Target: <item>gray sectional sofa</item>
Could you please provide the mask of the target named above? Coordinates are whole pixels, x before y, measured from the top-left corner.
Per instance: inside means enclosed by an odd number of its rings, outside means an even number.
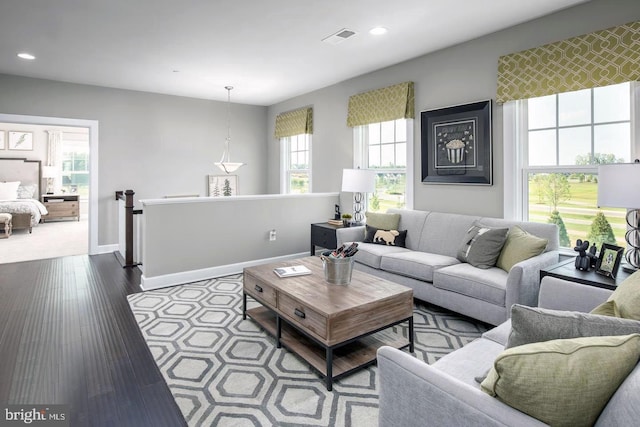
[[[504,351],[511,329],[511,319],[462,348],[447,355],[430,366],[410,354],[390,347],[381,347],[378,351],[378,357],[380,402],[379,423],[380,427],[436,426],[440,427],[455,426],[481,427],[492,426],[542,426],[546,424],[510,406],[482,391],[476,378],[485,376],[498,356]],[[582,285],[547,276],[542,280],[539,296],[539,306],[546,309],[588,312],[607,299],[611,291],[595,287]],[[640,418],[640,364],[637,364],[611,397],[595,422],[595,426],[626,426],[637,425]],[[600,366],[593,366],[591,376],[600,370]],[[576,390],[575,399],[580,399],[579,390]]]
[[[412,288],[414,292],[414,297],[494,325],[504,322],[509,316],[511,306],[516,303],[535,306],[538,298],[540,269],[557,263],[559,259],[558,227],[554,224],[509,221],[504,219],[414,210],[391,209],[387,212],[400,214],[399,230],[407,230],[406,248],[368,243],[360,243],[358,252],[355,257],[355,268]],[[467,232],[476,221],[488,227],[510,227],[516,225],[531,234],[548,240],[547,246],[542,254],[518,263],[508,272],[497,267],[482,269],[460,261],[456,257]],[[365,235],[365,226],[337,229],[338,245],[354,241],[363,242]]]

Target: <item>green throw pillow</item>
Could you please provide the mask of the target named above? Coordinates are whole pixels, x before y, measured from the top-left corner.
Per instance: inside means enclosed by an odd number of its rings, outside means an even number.
[[[515,264],[543,253],[549,241],[530,234],[523,230],[518,226],[514,226],[508,231],[507,238],[496,264],[498,267],[508,272]]]
[[[460,248],[457,253],[457,257],[460,261],[469,263],[475,267],[486,269],[494,267],[504,245],[509,228],[491,228],[483,225],[475,221],[471,228],[467,231]]]
[[[492,396],[496,397],[508,405],[552,426],[582,426],[593,425],[615,391],[635,367],[640,357],[640,333],[631,335],[610,337],[590,337],[551,341],[529,344],[508,349],[497,357],[487,377],[481,384],[482,390]]]
[[[511,329],[505,349],[532,343],[548,341],[556,339],[565,339],[595,336],[606,336],[625,335],[640,333],[640,321],[629,319],[623,319],[572,311],[553,310],[514,304],[511,310]]]
[[[398,230],[399,223],[400,219],[400,214],[394,213],[382,213],[368,212],[368,210],[365,214],[367,224],[378,229],[389,230]]]
[[[631,319],[640,320],[640,271],[637,271],[622,282],[611,295],[606,302],[600,305],[590,312],[593,314],[597,314]]]

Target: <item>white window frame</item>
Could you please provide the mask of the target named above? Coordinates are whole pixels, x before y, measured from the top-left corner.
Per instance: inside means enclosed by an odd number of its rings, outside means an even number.
[[[528,194],[528,173],[552,173],[557,172],[580,173],[597,173],[598,169],[597,165],[549,166],[528,166],[528,147],[526,143],[528,136],[526,101],[509,101],[503,105],[503,142],[504,186],[503,215],[506,219],[522,221],[528,221],[528,199],[524,196]],[[631,124],[631,160],[637,159],[640,154],[640,85],[636,82],[630,82],[631,98],[630,114]]]
[[[405,204],[405,209],[413,209],[414,191],[414,119],[405,119],[406,131],[406,167],[404,171],[406,175]],[[381,169],[372,168],[370,169],[366,167],[367,163],[367,157],[368,125],[353,127],[354,154],[353,169],[367,169],[379,173]],[[368,197],[365,198],[363,211],[368,209]],[[390,172],[401,171],[400,169],[389,169]]]
[[[294,136],[296,137],[303,135],[307,137],[309,149],[309,156],[308,169],[296,169],[295,172],[304,172],[308,173],[309,179],[309,189],[308,193],[312,193],[312,134],[302,134],[280,138],[281,154],[280,165],[281,163],[280,182],[280,194],[290,194],[290,175],[293,170],[289,169],[291,150],[291,141]]]

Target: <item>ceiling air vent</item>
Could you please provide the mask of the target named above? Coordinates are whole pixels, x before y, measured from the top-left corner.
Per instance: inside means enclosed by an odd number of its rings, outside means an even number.
[[[336,45],[357,34],[355,32],[348,29],[342,29],[327,37],[326,37],[321,41],[334,45]]]

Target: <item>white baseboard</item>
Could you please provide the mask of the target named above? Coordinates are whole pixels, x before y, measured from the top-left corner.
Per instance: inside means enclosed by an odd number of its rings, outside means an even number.
[[[91,255],[95,255],[108,253],[112,253],[119,250],[119,245],[117,244],[112,244],[110,245],[101,245],[97,246],[96,251],[95,253],[91,253]]]
[[[242,273],[244,268],[262,264],[289,260],[309,256],[308,252],[282,256],[250,261],[202,269],[151,277],[146,277],[142,274],[140,287],[144,291],[163,288],[188,283],[234,274]]]

